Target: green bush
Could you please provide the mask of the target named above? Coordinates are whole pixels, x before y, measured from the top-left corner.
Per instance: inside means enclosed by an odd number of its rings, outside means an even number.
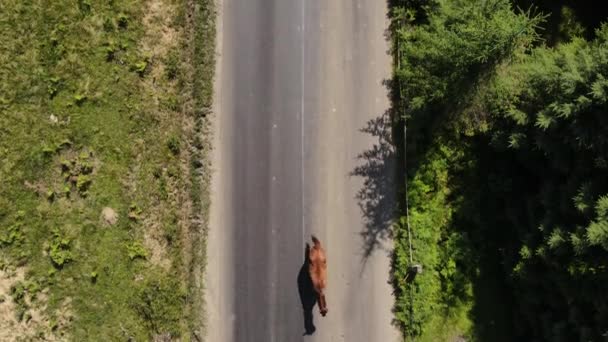
[[[129,17],[126,14],[122,13],[118,15],[117,19],[118,27],[121,29],[127,29],[129,21]]]
[[[79,155],[69,160],[65,159],[60,161],[61,172],[66,182],[62,190],[66,197],[68,197],[71,190],[70,185],[75,186],[79,194],[84,197],[88,195],[88,190],[92,183],[93,163],[91,159],[92,152],[82,151]],[[72,142],[68,141],[63,145],[70,146]]]
[[[140,216],[143,211],[136,203],[131,203],[129,207],[129,211],[128,216],[130,220],[137,221],[140,219]]]
[[[140,77],[143,77],[145,74],[148,68],[148,61],[144,60],[142,61],[137,62],[132,66],[132,70],[136,72]]]
[[[106,60],[108,61],[112,61],[115,59],[116,55],[116,54],[119,50],[117,46],[116,46],[114,42],[109,42],[105,47],[104,51],[105,49]]]
[[[483,341],[593,341],[602,339],[608,307],[596,299],[608,296],[604,288],[596,287],[608,276],[608,183],[606,179],[606,161],[608,122],[605,117],[608,84],[606,80],[608,25],[596,30],[594,42],[576,38],[586,32],[570,10],[557,5],[562,23],[557,26],[558,44],[539,45],[537,28],[542,19],[513,9],[509,1],[454,0],[438,2],[439,6],[428,13],[428,20],[411,25],[403,11],[399,13],[408,25],[395,25],[399,60],[395,75],[400,96],[396,107],[408,121],[408,142],[409,218],[413,228],[413,245],[416,257],[425,267],[425,272],[408,285],[402,280],[410,264],[407,232],[402,225],[397,227],[395,253],[396,317],[409,338],[424,340],[450,340],[436,333],[449,327],[455,317],[463,317],[472,323],[471,331],[459,330],[468,339]]]
[[[0,235],[0,247],[4,247],[18,243],[22,242],[25,239],[21,230],[21,223],[16,223],[8,227],[8,228],[4,234]]]
[[[165,61],[165,71],[166,75],[169,80],[173,80],[177,77],[179,73],[179,69],[180,59],[179,54],[177,50],[171,50],[168,54]]]
[[[92,181],[89,175],[83,174],[81,174],[77,176],[76,185],[77,189],[81,196],[85,196],[87,195],[87,191],[90,186],[92,182]]]
[[[152,331],[158,334],[163,334],[168,333],[174,338],[180,336],[180,321],[185,300],[185,291],[182,285],[176,277],[161,275],[157,275],[149,279],[137,290],[136,299],[133,304],[134,308],[139,314],[145,325]]]
[[[103,24],[103,28],[106,33],[109,33],[115,30],[115,26],[114,22],[112,18],[109,17],[105,19]]]
[[[74,103],[79,106],[81,106],[86,101],[88,97],[86,95],[82,94],[75,94],[74,97]]]
[[[50,189],[49,189],[46,194],[46,196],[47,200],[52,201],[55,199],[55,194],[54,190]]]
[[[457,0],[439,2],[409,1],[398,11],[397,30],[399,65],[395,72],[400,98],[399,108],[408,119],[408,145],[418,147],[408,151],[409,189],[410,221],[415,233],[412,238],[417,262],[423,264],[426,271],[412,283],[402,282],[410,265],[408,235],[404,225],[397,226],[395,258],[395,285],[397,289],[396,316],[407,336],[414,339],[441,340],[451,327],[437,324],[441,320],[448,321],[450,317],[460,317],[462,321],[450,323],[462,327],[467,326],[467,311],[471,309],[470,294],[472,280],[462,276],[463,268],[457,266],[468,262],[462,237],[454,220],[454,212],[459,210],[459,194],[455,192],[457,186],[451,182],[454,173],[469,169],[465,158],[468,144],[451,134],[466,125],[461,134],[468,134],[470,127],[483,128],[483,122],[470,120],[458,111],[469,107],[475,100],[475,88],[493,74],[495,68],[536,37],[534,28],[539,19],[513,13],[508,0],[479,1]],[[423,12],[428,16],[421,20],[415,21],[415,15]]]
[[[181,143],[179,138],[175,135],[171,135],[168,139],[166,144],[168,148],[173,155],[178,155],[180,152],[180,147]]]
[[[49,80],[47,87],[47,91],[51,99],[56,96],[59,91],[61,87],[61,79],[58,77],[50,77]]]
[[[49,249],[48,252],[51,259],[52,264],[57,268],[62,268],[66,264],[73,261],[73,256],[72,252],[70,248],[71,240],[63,235],[59,229],[53,229],[52,233],[53,235],[49,245]]]
[[[11,286],[10,290],[10,294],[13,301],[15,305],[15,316],[18,321],[23,321],[26,315],[28,308],[27,304],[26,299],[27,290],[23,282],[19,282]]]
[[[148,254],[148,252],[142,244],[138,242],[134,242],[132,243],[127,245],[127,253],[130,260],[134,260],[138,258],[145,259],[147,258]]]

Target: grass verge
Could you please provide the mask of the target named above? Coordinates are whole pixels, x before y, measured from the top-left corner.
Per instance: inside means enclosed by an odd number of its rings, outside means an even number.
[[[204,315],[204,284],[202,280],[205,272],[207,232],[209,216],[210,200],[210,183],[211,169],[210,160],[212,103],[213,99],[213,76],[215,72],[215,45],[216,27],[215,23],[216,13],[215,0],[188,0],[187,5],[188,13],[193,14],[188,17],[189,37],[188,44],[190,53],[186,64],[191,68],[189,73],[192,77],[189,81],[187,88],[191,95],[191,101],[188,106],[189,114],[193,119],[193,132],[190,142],[190,149],[192,153],[190,175],[192,185],[190,192],[192,202],[190,232],[191,247],[189,251],[190,265],[188,272],[189,279],[188,298],[190,314],[190,329],[194,338],[201,341],[204,333],[205,322]]]
[[[0,296],[0,340],[32,339],[67,340],[111,340],[167,338],[201,339],[202,305],[200,297],[208,200],[207,130],[206,117],[211,102],[214,55],[214,3],[206,0],[188,1],[159,0],[137,1],[54,1],[50,3],[11,0],[0,3],[0,32],[4,38],[0,46]]]

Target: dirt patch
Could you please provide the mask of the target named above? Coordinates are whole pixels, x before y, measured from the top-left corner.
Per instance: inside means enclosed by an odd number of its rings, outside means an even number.
[[[109,207],[105,207],[102,211],[102,214],[101,214],[103,222],[107,225],[111,226],[116,224],[118,220],[118,215],[113,209]]]
[[[11,287],[24,280],[25,272],[23,268],[19,268],[15,270],[0,270],[0,341],[10,341],[15,339],[19,335],[16,333],[18,324],[16,318],[16,306],[11,297]]]
[[[45,186],[40,182],[31,183],[25,180],[24,185],[27,189],[32,191],[38,195],[43,195],[47,191]]]
[[[179,32],[172,27],[172,20],[175,15],[175,9],[165,0],[148,0],[146,13],[143,19],[143,23],[146,30],[146,35],[142,42],[142,49],[150,58],[151,64],[151,68],[150,72],[153,86],[155,85],[155,80],[163,76],[164,68],[163,63],[159,63],[162,59],[166,57],[169,50],[177,45],[179,38]]]
[[[61,340],[65,340],[64,333],[73,320],[72,303],[71,298],[66,298],[63,302],[60,307],[55,313],[55,324],[56,326],[54,330],[55,335],[50,335],[54,338],[57,337],[57,341]],[[48,322],[47,320],[47,325],[52,328]]]
[[[66,300],[59,310],[55,313],[56,317],[52,322],[46,313],[48,298],[47,289],[37,293],[35,299],[26,291],[23,302],[27,308],[24,313],[22,319],[18,318],[19,305],[14,301],[11,288],[27,282],[25,275],[26,271],[23,267],[15,269],[8,267],[0,271],[0,341],[44,340],[45,341],[61,341],[65,339],[63,335],[65,328],[71,320],[70,300]]]
[[[171,262],[167,252],[168,247],[166,242],[162,235],[162,228],[158,222],[158,218],[152,217],[144,223],[144,245],[149,253],[149,257],[148,260],[153,264],[161,267],[166,270],[170,270]]]
[[[171,47],[175,45],[178,37],[178,33],[171,25],[172,19],[175,15],[174,10],[165,0],[149,0],[147,3],[148,8],[144,17],[143,22],[146,27],[146,34],[150,37],[143,42],[156,42],[152,45],[146,43],[146,47],[150,50],[162,55]]]
[[[163,334],[155,335],[152,340],[154,342],[169,342],[173,341],[173,340],[170,333],[167,333]]]
[[[165,63],[171,51],[175,49],[183,38],[183,32],[172,24],[177,12],[176,4],[166,0],[147,0],[143,23],[145,30],[145,36],[141,43],[141,49],[150,59],[150,77],[145,77],[144,86],[155,104],[154,115],[158,116],[160,120],[159,131],[166,132],[176,131],[176,127],[172,127],[178,119],[180,121],[179,133],[188,136],[193,132],[191,119],[180,109],[169,110],[160,106],[160,99],[169,96],[180,97],[175,80],[168,80],[165,70]],[[171,215],[172,210],[178,211],[178,220],[177,225],[180,232],[187,231],[189,216],[183,213],[183,208],[189,208],[189,196],[187,184],[183,180],[177,180],[173,177],[168,176],[166,168],[162,168],[161,176],[166,183],[167,197],[164,201],[156,202],[150,207],[146,209],[146,217],[142,223],[144,239],[144,245],[149,253],[148,261],[168,271],[171,266],[170,246],[166,236],[167,233],[162,218]],[[190,161],[187,147],[180,149],[179,153],[181,174],[185,175],[189,174]],[[131,174],[136,175],[140,170],[132,170]],[[176,239],[180,236],[170,236]],[[134,178],[130,183],[135,183]]]
[[[11,295],[13,287],[25,280],[25,268],[12,269],[8,268],[0,271],[0,341],[16,341],[17,339],[30,338],[36,336],[42,325],[41,324],[43,320],[40,310],[36,309],[29,309],[26,314],[28,319],[22,319],[20,322],[17,317],[18,307]]]

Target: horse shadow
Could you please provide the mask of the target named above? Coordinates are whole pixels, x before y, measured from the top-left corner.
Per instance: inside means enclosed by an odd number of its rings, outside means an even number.
[[[309,258],[310,248],[309,244],[306,244],[304,258],[304,262],[299,272],[297,280],[298,285],[298,289],[303,310],[304,322],[305,331],[303,335],[312,335],[316,330],[313,319],[313,309],[317,301],[317,296],[313,286],[312,280],[309,273]]]

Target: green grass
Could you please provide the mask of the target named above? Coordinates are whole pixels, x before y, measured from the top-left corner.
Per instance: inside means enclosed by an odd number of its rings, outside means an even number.
[[[46,292],[44,319],[36,334],[66,336],[74,340],[88,340],[102,336],[107,340],[145,340],[156,334],[167,333],[189,339],[194,319],[187,303],[191,262],[201,262],[183,254],[192,237],[186,202],[205,202],[204,193],[188,193],[203,179],[190,177],[192,160],[200,160],[204,155],[191,155],[189,151],[196,132],[186,126],[194,117],[185,107],[198,96],[191,88],[192,79],[202,79],[206,103],[209,108],[212,80],[194,76],[183,63],[191,59],[191,50],[181,48],[179,44],[186,44],[190,28],[183,15],[190,4],[184,1],[162,0],[164,8],[172,9],[171,17],[162,20],[181,37],[177,44],[156,54],[148,45],[158,42],[144,23],[147,8],[146,1],[115,0],[111,1],[63,0],[48,2],[7,0],[0,4],[0,119],[0,265],[7,269],[22,267],[26,270],[26,281]],[[111,207],[118,215],[118,222],[111,227],[104,223],[100,215],[104,207]],[[146,239],[157,241],[160,251],[153,251]],[[31,297],[36,294],[25,288],[23,296]],[[159,296],[149,300],[150,294],[157,292]],[[214,50],[210,42],[204,49]],[[170,63],[164,73],[164,61]],[[212,15],[202,18],[212,22]]]
[[[192,200],[192,211],[193,223],[190,227],[191,249],[189,255],[190,260],[188,297],[190,321],[193,336],[200,341],[206,324],[204,312],[204,283],[197,281],[202,278],[205,272],[206,260],[206,244],[210,202],[210,184],[211,166],[209,162],[211,129],[210,118],[212,112],[213,90],[213,78],[209,75],[214,75],[215,65],[215,45],[216,27],[215,22],[216,12],[214,0],[190,0],[187,10],[194,14],[183,20],[191,22],[187,26],[192,28],[189,44],[192,48],[192,58],[184,63],[190,66],[189,74],[194,76],[190,81],[187,88],[191,93],[190,113],[194,120],[194,131],[189,142],[192,150],[190,181],[191,185],[190,192]],[[186,17],[185,11],[181,16]]]
[[[473,292],[472,285],[465,274],[461,273],[463,266],[468,260],[466,238],[455,229],[453,219],[457,206],[451,201],[452,191],[450,184],[450,165],[461,163],[463,156],[452,146],[446,144],[440,139],[436,139],[426,154],[420,157],[419,164],[408,180],[408,193],[411,236],[413,250],[412,263],[410,263],[408,231],[405,216],[401,218],[400,223],[395,226],[395,247],[393,263],[394,286],[396,297],[395,311],[396,319],[407,340],[418,341],[446,341],[456,337],[469,335],[472,322],[469,315],[472,305],[471,300]],[[404,281],[408,268],[414,264],[423,264],[423,272],[412,281]]]

